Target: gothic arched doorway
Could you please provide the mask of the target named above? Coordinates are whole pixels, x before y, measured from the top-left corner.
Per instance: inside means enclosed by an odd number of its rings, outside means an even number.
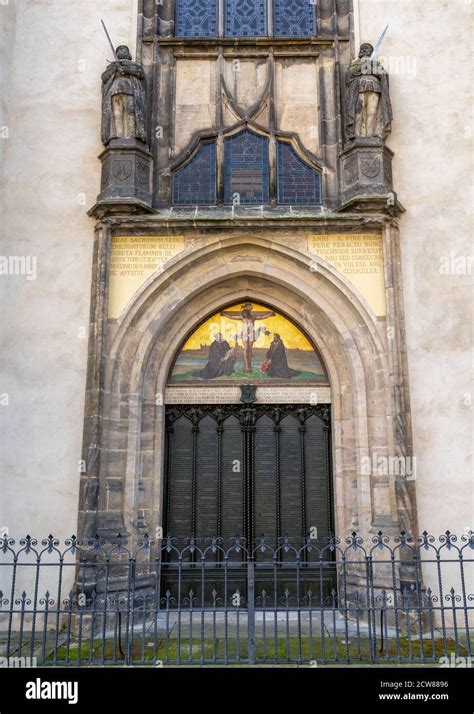
[[[315,273],[311,255],[284,240],[235,232],[226,237],[199,238],[199,246],[170,262],[165,271],[152,275],[117,321],[110,322],[106,340],[102,322],[97,322],[94,368],[85,421],[85,454],[89,467],[83,481],[79,529],[82,537],[110,538],[127,531],[135,541],[145,534],[155,534],[158,541],[167,529],[165,487],[171,483],[163,468],[178,473],[166,457],[166,413],[174,409],[240,405],[240,386],[257,382],[255,408],[280,406],[325,407],[330,410],[332,484],[334,495],[334,532],[342,539],[352,530],[367,538],[376,530],[399,532],[401,522],[414,522],[414,512],[397,480],[382,474],[362,472],[359,459],[381,449],[390,457],[411,446],[404,374],[398,339],[387,340],[385,322],[377,320],[367,303],[343,276],[319,257]],[[306,385],[291,378],[288,384],[254,381],[255,374],[241,372],[240,381],[225,385],[225,374],[201,384],[174,379],[176,365],[185,372],[205,368],[209,361],[179,366],[177,357],[192,329],[225,308],[237,313],[246,299],[253,301],[253,308],[280,311],[321,351],[329,378]],[[275,434],[269,429],[258,450],[275,443]],[[253,365],[261,370],[265,358],[255,346]],[[288,359],[289,368],[297,369],[292,359]],[[292,444],[301,432],[294,430]],[[223,518],[233,515],[229,506]],[[183,452],[190,445],[181,441]]]

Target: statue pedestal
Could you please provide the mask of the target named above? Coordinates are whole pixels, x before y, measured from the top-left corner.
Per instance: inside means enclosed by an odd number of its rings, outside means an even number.
[[[339,210],[365,210],[386,211],[390,213],[399,213],[404,211],[403,207],[398,203],[396,195],[393,190],[392,175],[392,162],[393,152],[385,146],[383,140],[376,138],[357,138],[349,142],[340,154],[342,175],[342,204]]]
[[[100,217],[110,213],[130,213],[157,212],[152,207],[152,157],[147,146],[137,139],[113,139],[99,157],[102,163],[101,191],[93,208],[89,211],[89,215]]]

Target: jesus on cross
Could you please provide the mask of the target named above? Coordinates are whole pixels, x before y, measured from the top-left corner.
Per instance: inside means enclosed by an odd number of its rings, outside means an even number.
[[[258,338],[262,331],[268,334],[263,326],[260,330],[255,331],[255,321],[273,317],[277,314],[272,311],[252,311],[252,303],[246,302],[239,312],[225,311],[221,312],[221,316],[227,317],[229,319],[242,322],[242,333],[241,337],[244,347],[243,351],[244,365],[244,372],[248,373],[252,373],[252,349],[254,341]]]

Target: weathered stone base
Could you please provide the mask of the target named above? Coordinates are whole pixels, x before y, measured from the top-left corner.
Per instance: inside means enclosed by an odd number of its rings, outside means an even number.
[[[102,163],[102,172],[101,191],[97,199],[97,203],[91,211],[95,216],[99,208],[110,205],[112,209],[125,205],[130,206],[132,210],[137,209],[141,212],[151,210],[152,197],[151,188],[152,158],[147,146],[138,140],[115,139],[111,141],[108,147],[99,157]]]
[[[391,206],[403,210],[397,201],[392,182],[392,169],[391,165],[393,152],[389,149],[378,139],[357,139],[348,144],[340,156],[342,164],[343,188],[341,205],[356,211],[358,206],[365,211],[370,210],[369,201],[373,204],[374,209],[378,210]]]

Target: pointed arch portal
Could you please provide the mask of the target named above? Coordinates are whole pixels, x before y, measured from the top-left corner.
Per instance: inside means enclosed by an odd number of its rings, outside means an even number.
[[[312,254],[264,237],[250,234],[215,238],[173,258],[143,284],[117,320],[109,321],[106,338],[99,325],[95,333],[95,353],[101,361],[96,373],[102,381],[92,382],[85,423],[88,473],[84,475],[80,533],[110,537],[123,531],[135,537],[161,529],[180,535],[231,535],[237,531],[250,536],[308,535],[313,527],[321,543],[329,530],[344,536],[352,530],[369,534],[374,528],[398,530],[411,516],[406,487],[399,480],[362,470],[360,460],[370,453],[397,455],[402,406],[396,347],[366,301],[337,269],[320,257],[315,272]],[[214,338],[205,329],[222,314],[237,326],[235,334],[225,332],[226,324],[216,326],[230,341],[223,354],[234,362],[232,369],[214,372],[210,351]],[[274,376],[263,368],[276,332],[286,347],[286,373]],[[242,310],[258,313],[250,363],[246,372]],[[246,384],[254,387],[254,398],[248,399],[248,388],[241,393]]]

